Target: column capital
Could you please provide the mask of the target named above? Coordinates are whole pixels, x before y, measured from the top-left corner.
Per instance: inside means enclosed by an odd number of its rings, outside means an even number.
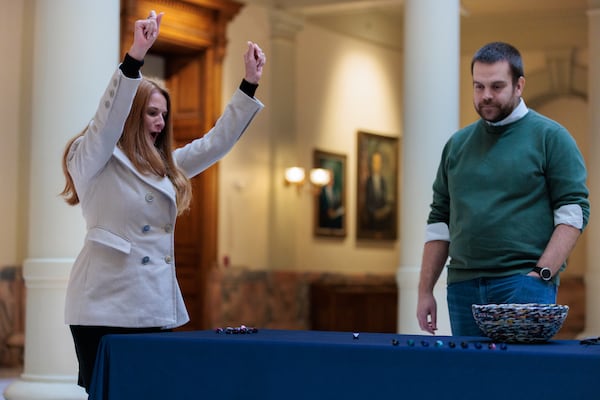
[[[274,39],[279,39],[294,40],[297,33],[303,29],[304,23],[304,19],[301,15],[293,14],[277,9],[270,10],[269,16],[271,27],[271,37]]]

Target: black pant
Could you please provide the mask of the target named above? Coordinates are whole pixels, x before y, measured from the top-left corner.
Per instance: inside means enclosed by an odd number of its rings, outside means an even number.
[[[88,394],[96,358],[101,338],[105,335],[110,334],[152,333],[170,331],[156,327],[144,328],[128,328],[101,326],[91,326],[71,325],[70,328],[74,341],[75,349],[79,365],[78,385],[84,387]]]

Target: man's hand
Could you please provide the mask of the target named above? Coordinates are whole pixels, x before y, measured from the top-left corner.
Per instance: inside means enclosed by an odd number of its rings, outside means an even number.
[[[437,329],[437,304],[433,294],[425,295],[419,294],[418,302],[417,307],[417,317],[419,324],[420,328],[424,331],[434,334]]]

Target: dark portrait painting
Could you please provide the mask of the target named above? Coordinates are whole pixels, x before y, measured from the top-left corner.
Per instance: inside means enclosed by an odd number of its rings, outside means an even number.
[[[398,196],[398,139],[394,137],[384,136],[359,131],[357,143],[357,224],[356,235],[357,239],[374,239],[395,240],[397,236]]]
[[[337,154],[318,150],[315,150],[313,157],[313,168],[322,168],[328,171],[330,179],[328,184],[322,187],[318,188],[315,198],[315,213],[314,236],[323,236],[344,237],[346,234],[346,171],[346,155]]]

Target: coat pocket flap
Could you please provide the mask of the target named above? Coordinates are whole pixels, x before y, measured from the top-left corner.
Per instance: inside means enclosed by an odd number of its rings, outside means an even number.
[[[88,240],[107,246],[126,254],[130,254],[131,250],[131,242],[118,235],[111,232],[102,228],[95,227],[89,230],[87,234],[87,240]]]

